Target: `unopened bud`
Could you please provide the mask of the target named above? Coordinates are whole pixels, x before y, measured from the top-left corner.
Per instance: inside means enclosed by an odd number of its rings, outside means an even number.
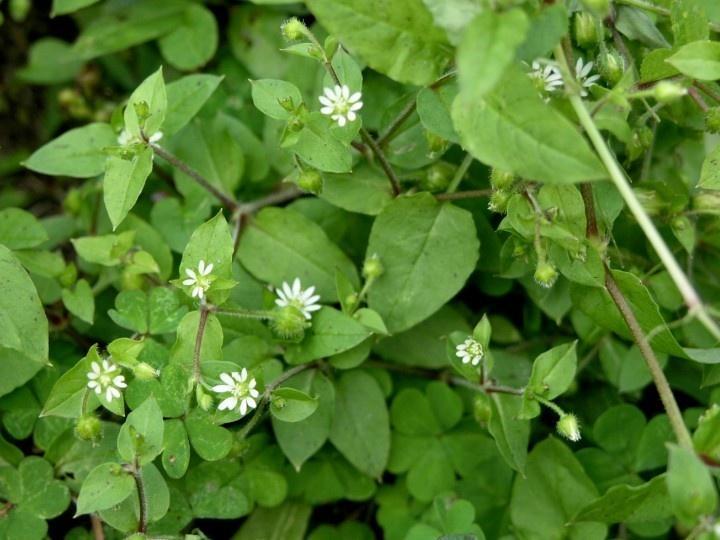
[[[494,168],[491,170],[490,182],[493,188],[497,190],[506,190],[513,186],[515,182],[515,176],[511,173],[507,172]]]
[[[430,166],[427,170],[425,178],[423,180],[423,188],[431,192],[444,191],[449,185],[455,172],[456,167],[449,163],[443,161],[439,161]]]
[[[661,103],[671,103],[683,97],[687,94],[687,89],[681,85],[675,82],[665,80],[667,81],[661,81],[656,84],[653,89],[656,100]]]
[[[367,279],[374,279],[379,277],[384,273],[384,268],[377,254],[373,254],[373,255],[365,260],[362,271],[363,276]]]
[[[292,305],[280,308],[274,311],[274,316],[271,322],[271,327],[275,334],[284,339],[293,340],[299,340],[303,337],[305,330],[309,325],[301,311]]]
[[[158,377],[159,371],[150,365],[144,362],[138,362],[133,369],[133,373],[135,377],[140,380],[150,380]]]
[[[546,261],[540,261],[537,266],[534,275],[534,279],[539,286],[546,288],[550,288],[554,285],[558,278],[558,273],[555,267],[550,263]]]
[[[144,124],[145,120],[150,117],[150,107],[146,101],[142,101],[138,102],[134,102],[133,105],[136,115],[140,124]]]
[[[301,39],[305,36],[305,32],[307,31],[306,27],[297,17],[293,17],[285,21],[281,26],[281,32],[283,36],[287,39],[291,41],[296,41]]]
[[[625,62],[622,56],[614,49],[610,49],[598,56],[598,68],[601,75],[610,85],[614,85],[618,83],[622,77],[625,71]]]
[[[437,156],[445,152],[450,144],[447,140],[429,131],[425,131],[425,137],[427,144],[429,152],[428,153],[430,157]]]
[[[288,131],[295,133],[299,132],[303,129],[305,125],[303,121],[299,117],[295,116],[288,120],[287,127]]]
[[[352,307],[356,305],[359,299],[358,294],[356,293],[352,293],[346,296],[344,304],[348,306]]]
[[[576,13],[574,20],[574,30],[576,43],[581,47],[587,49],[595,46],[598,41],[598,32],[595,18],[589,13],[583,11]]]
[[[693,197],[693,209],[703,213],[709,214],[720,215],[720,192],[708,190],[707,191],[703,191]]]
[[[324,43],[325,51],[329,59],[332,59],[339,47],[339,43],[338,39],[334,36],[330,35],[326,39]]]
[[[306,169],[300,173],[297,184],[302,190],[313,194],[318,195],[322,192],[323,184],[323,179],[319,172],[313,169]]]
[[[489,396],[484,393],[477,393],[473,403],[473,415],[476,421],[481,425],[485,425],[490,421],[492,414],[492,410]]]
[[[715,107],[710,107],[705,114],[705,126],[707,130],[711,133],[720,133],[720,106]]]
[[[82,415],[77,421],[74,430],[75,434],[79,439],[90,442],[98,442],[102,437],[102,425],[99,419],[93,415]]]
[[[282,108],[288,112],[292,112],[295,108],[295,106],[293,102],[292,97],[288,96],[281,98],[278,101]]]
[[[490,200],[488,205],[488,209],[493,212],[501,213],[505,213],[507,209],[507,205],[510,197],[510,193],[506,191],[502,190],[494,190],[491,195]]]
[[[655,216],[661,213],[665,206],[665,204],[654,190],[639,188],[635,188],[634,191],[637,198],[647,213],[651,216]]]
[[[573,442],[578,442],[581,438],[581,434],[579,424],[577,418],[574,414],[565,414],[557,421],[556,427],[558,434],[567,439]]]
[[[202,386],[198,384],[195,388],[196,388],[196,400],[199,407],[205,411],[209,411],[212,406],[213,402],[212,397],[203,390]]]
[[[75,282],[77,278],[78,274],[77,268],[73,262],[69,262],[65,267],[58,277],[58,282],[64,287],[68,288],[72,286]]]

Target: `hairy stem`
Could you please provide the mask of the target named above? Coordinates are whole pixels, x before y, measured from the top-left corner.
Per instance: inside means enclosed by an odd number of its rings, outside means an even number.
[[[481,198],[488,197],[492,195],[492,189],[483,189],[481,190],[471,190],[458,192],[446,193],[439,193],[435,195],[435,198],[442,201],[447,200],[457,200],[475,198]]]
[[[239,318],[245,318],[266,320],[275,318],[273,312],[266,310],[254,310],[242,308],[220,308],[213,306],[208,310],[220,315],[224,315]]]
[[[197,183],[221,202],[223,206],[232,211],[237,210],[238,203],[232,198],[221,191],[209,182],[203,175],[171,153],[155,143],[147,142],[154,152],[154,153],[191,178]]]
[[[133,465],[132,474],[135,481],[139,502],[139,515],[138,532],[143,534],[147,531],[148,519],[148,505],[144,482],[142,474],[142,470],[136,458]]]
[[[590,139],[609,175],[630,210],[674,282],[681,294],[688,309],[707,329],[716,339],[720,340],[720,328],[714,320],[710,317],[697,292],[682,269],[636,196],[625,174],[614,157],[586,108],[580,96],[573,90],[572,85],[568,84],[570,102],[578,117],[580,123]],[[563,72],[565,80],[569,82],[573,80],[561,46],[555,49],[555,55]]]
[[[195,342],[193,357],[193,379],[196,384],[201,383],[201,351],[209,310],[205,304],[201,304],[200,309],[200,314]]]
[[[365,128],[360,128],[360,134],[362,139],[371,150],[377,159],[380,165],[391,184],[392,191],[395,196],[399,195],[401,191],[400,187],[399,180],[387,158],[382,150],[370,134]]]

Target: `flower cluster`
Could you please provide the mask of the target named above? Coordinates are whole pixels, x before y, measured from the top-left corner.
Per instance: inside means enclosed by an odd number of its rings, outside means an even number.
[[[545,60],[538,59],[532,62],[529,74],[530,78],[535,82],[539,90],[548,93],[552,93],[564,86],[564,82],[561,73],[557,67]],[[600,75],[591,73],[595,64],[591,61],[586,63],[582,58],[578,58],[575,67],[575,77],[580,87],[580,95],[585,98],[588,94],[587,89],[594,85],[600,79]]]
[[[121,396],[121,390],[127,387],[124,376],[120,372],[119,367],[109,359],[105,359],[100,363],[93,361],[90,366],[91,370],[87,374],[87,387],[92,390],[98,395],[104,394],[106,400],[109,402]]]
[[[313,312],[318,310],[322,307],[318,303],[320,296],[315,293],[315,287],[313,286],[303,290],[300,279],[296,278],[291,286],[286,282],[283,283],[281,288],[276,289],[277,298],[275,302],[277,306],[282,307],[292,306],[296,308],[302,313],[306,320],[310,320]]]
[[[484,355],[483,345],[471,337],[469,337],[461,344],[456,347],[456,356],[461,360],[463,364],[470,364],[477,367],[480,363]]]
[[[205,260],[200,260],[198,266],[197,272],[188,268],[185,271],[188,277],[183,281],[183,285],[187,286],[192,288],[191,296],[194,298],[196,297],[201,300],[203,299],[212,282],[211,274],[213,269],[213,264],[211,263],[206,265]]]
[[[260,396],[256,386],[257,382],[255,378],[249,378],[247,369],[243,368],[240,372],[221,373],[220,378],[223,383],[212,387],[213,391],[220,394],[229,394],[229,396],[222,400],[218,406],[218,410],[235,410],[239,411],[241,415],[246,415],[248,411],[257,407],[257,403],[256,399]]]
[[[324,115],[329,116],[341,127],[345,126],[347,122],[351,122],[355,121],[357,117],[356,112],[362,108],[363,104],[361,100],[362,95],[361,92],[350,93],[350,88],[346,85],[335,85],[334,89],[329,87],[324,89],[324,95],[318,98],[320,102],[323,106],[320,111]]]

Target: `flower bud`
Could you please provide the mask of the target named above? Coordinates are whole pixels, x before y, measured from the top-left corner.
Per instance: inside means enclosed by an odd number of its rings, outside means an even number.
[[[558,273],[555,267],[550,263],[546,261],[540,261],[537,266],[534,275],[534,279],[539,286],[546,288],[551,288],[556,282],[558,277]]]
[[[102,425],[99,419],[93,415],[84,415],[77,419],[74,431],[76,437],[82,440],[90,442],[98,442],[102,437]]]
[[[426,175],[423,181],[423,188],[431,192],[443,191],[448,187],[456,169],[452,164],[446,162],[440,161],[430,166],[426,171]]]
[[[287,125],[287,129],[289,132],[296,133],[300,132],[304,127],[304,123],[298,116],[294,116],[288,120]]]
[[[271,322],[271,327],[275,334],[284,339],[293,340],[300,340],[304,335],[305,329],[309,326],[301,311],[292,305],[288,305],[274,311],[274,316]]]
[[[492,192],[488,206],[488,209],[493,212],[500,213],[505,213],[507,209],[507,205],[510,197],[510,193],[506,191],[497,189]]]
[[[711,133],[720,133],[720,106],[715,107],[710,107],[705,114],[705,126],[707,130]]]
[[[57,98],[59,105],[65,108],[71,107],[77,104],[82,98],[79,93],[76,89],[67,87],[58,92]]]
[[[515,181],[515,176],[511,173],[502,171],[498,169],[494,168],[491,170],[490,182],[493,188],[497,190],[505,190],[510,188],[514,185]]]
[[[137,273],[132,272],[129,268],[124,268],[121,274],[120,278],[120,282],[121,290],[125,291],[132,290],[141,290],[144,284],[144,279],[142,275]]]
[[[282,108],[288,112],[293,112],[295,108],[295,106],[293,102],[292,97],[288,96],[286,96],[279,99],[278,102]]]
[[[77,279],[78,273],[76,265],[73,262],[69,262],[65,267],[58,277],[59,283],[64,287],[69,288],[74,284]]]
[[[301,40],[304,36],[306,31],[306,27],[297,17],[293,17],[285,21],[281,26],[281,32],[284,37],[291,41]]]
[[[376,254],[374,254],[365,260],[362,271],[363,276],[367,279],[374,279],[379,277],[384,273],[384,268],[379,258]]]
[[[490,421],[492,414],[492,410],[489,396],[483,392],[484,393],[477,393],[473,403],[473,415],[476,421],[481,425],[485,425]]]
[[[313,169],[306,169],[300,173],[297,184],[302,190],[313,194],[318,195],[322,192],[323,184],[323,179],[319,172]]]
[[[577,418],[574,414],[564,414],[559,420],[556,425],[556,429],[559,435],[573,442],[578,442],[581,438],[580,427]]]
[[[212,397],[203,390],[202,386],[198,384],[195,388],[196,390],[196,400],[199,407],[205,411],[209,411],[212,407],[213,401]]]
[[[348,295],[347,295],[344,302],[345,305],[350,307],[354,307],[357,303],[359,299],[358,294],[356,293],[352,293]]]
[[[687,89],[676,82],[665,80],[666,81],[661,81],[656,84],[653,89],[655,99],[661,103],[671,103],[683,97],[687,94]]]
[[[689,219],[686,216],[680,215],[673,218],[671,225],[672,229],[678,231],[683,231],[688,229],[692,226]]]
[[[138,362],[133,369],[133,373],[135,377],[140,380],[150,380],[158,377],[159,371],[150,365],[144,362]]]
[[[324,43],[325,51],[329,59],[331,59],[337,51],[339,47],[339,43],[338,39],[334,36],[330,35],[326,39]]]
[[[708,190],[707,191],[703,191],[693,197],[693,209],[703,213],[709,214],[720,215],[720,192]]]
[[[641,126],[633,132],[630,142],[627,145],[628,160],[633,161],[643,155],[651,143],[653,135],[651,130],[646,126]]]
[[[609,14],[610,8],[610,0],[582,0],[582,2],[587,8],[595,13],[600,17],[603,18]]]
[[[439,155],[445,152],[450,144],[447,140],[429,131],[425,131],[425,136],[429,152],[427,153],[430,157]]]
[[[606,81],[612,86],[618,83],[622,77],[625,71],[625,62],[622,56],[614,49],[610,49],[599,55],[597,60],[598,64],[598,69],[602,77]]]
[[[660,214],[664,208],[665,204],[654,190],[639,188],[634,188],[635,195],[649,216],[655,216]]]
[[[578,46],[587,49],[595,46],[598,41],[598,32],[595,18],[589,13],[583,11],[576,13],[574,20],[574,26],[575,40]]]

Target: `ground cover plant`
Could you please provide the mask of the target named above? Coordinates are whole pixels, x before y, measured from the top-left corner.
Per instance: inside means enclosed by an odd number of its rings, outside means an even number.
[[[14,540],[152,538],[405,540],[719,538],[717,478],[720,470],[720,167],[720,4],[714,0],[271,0],[194,2],[189,0],[7,0],[0,3],[0,435],[0,537]]]

